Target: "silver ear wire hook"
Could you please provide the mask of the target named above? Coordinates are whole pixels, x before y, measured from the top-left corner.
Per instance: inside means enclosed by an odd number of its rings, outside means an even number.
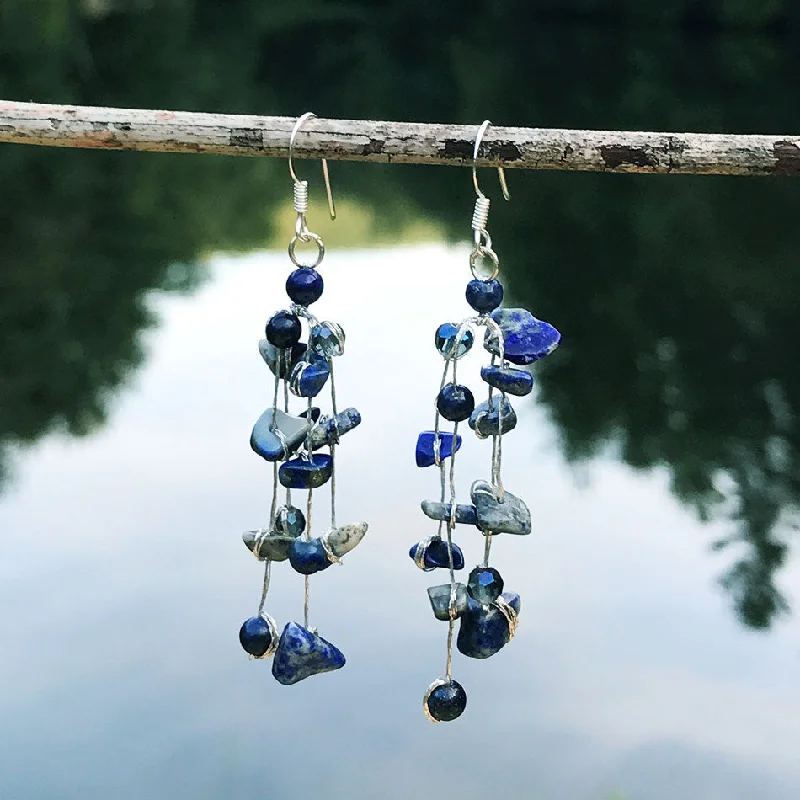
[[[298,208],[298,213],[305,213],[307,209],[307,182],[300,180],[295,172],[293,165],[293,150],[297,134],[304,123],[309,119],[317,117],[313,112],[307,112],[298,118],[290,134],[288,162],[290,175],[295,185],[295,192],[296,196],[298,185],[305,185],[306,189],[304,193],[305,199],[305,207],[302,212]],[[336,215],[330,180],[327,161],[324,157],[321,161],[328,202],[329,211],[331,219],[335,221]]]
[[[483,121],[476,135],[474,144],[472,172],[473,182],[476,194],[480,198],[486,197],[479,187],[477,173],[477,161],[480,145],[487,129],[492,123],[488,119]],[[504,170],[502,166],[498,166],[498,176],[504,199],[510,201],[510,193],[507,184]]]
[[[475,138],[473,153],[472,174],[476,197],[472,220],[474,248],[470,256],[470,267],[474,277],[479,278],[476,267],[480,258],[488,258],[492,263],[492,271],[486,279],[492,279],[496,277],[499,271],[499,258],[492,248],[492,242],[487,227],[490,200],[480,189],[477,176],[477,161],[480,145],[484,135],[491,122],[488,118],[480,125]],[[511,200],[503,168],[498,166],[498,176],[505,200]]]

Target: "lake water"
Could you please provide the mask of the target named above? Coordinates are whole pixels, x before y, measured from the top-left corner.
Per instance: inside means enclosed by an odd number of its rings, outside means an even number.
[[[421,695],[444,668],[446,625],[433,619],[424,589],[438,580],[415,569],[407,549],[435,527],[419,511],[419,500],[438,496],[438,475],[413,464],[416,434],[431,426],[442,363],[431,342],[437,324],[466,316],[467,248],[428,245],[329,253],[324,264],[326,293],[313,310],[344,325],[348,351],[336,363],[339,406],[357,406],[365,421],[337,450],[340,522],[369,521],[369,535],[344,563],[312,578],[311,622],[349,658],[345,669],[284,688],[271,679],[269,662],[249,661],[237,643],[238,627],[257,608],[262,572],[239,538],[268,519],[271,470],[248,446],[249,428],[271,400],[271,375],[256,351],[266,318],[285,303],[286,256],[272,251],[209,260],[209,280],[192,296],[149,296],[158,324],[145,335],[146,361],[112,402],[108,424],[86,439],[51,435],[18,453],[0,503],[3,558],[0,567],[0,796],[5,800],[288,798],[443,798],[699,800],[800,797],[800,706],[798,625],[791,617],[764,634],[741,627],[716,581],[737,553],[711,553],[710,543],[729,532],[727,522],[702,524],[672,496],[667,471],[633,472],[611,450],[578,468],[564,463],[557,431],[533,397],[515,402],[520,424],[505,442],[505,487],[526,499],[533,513],[533,536],[497,538],[492,561],[523,602],[518,636],[496,657],[480,663],[455,654],[454,675],[469,692],[468,709],[456,723],[433,726],[421,714]],[[286,564],[276,565],[267,609],[280,624],[302,618],[303,582]],[[474,478],[487,477],[490,445],[467,433],[456,470],[462,497]],[[482,539],[473,529],[459,528],[468,567],[480,558]],[[777,581],[790,596],[799,574],[794,557]],[[477,389],[479,356],[470,354],[462,372]]]

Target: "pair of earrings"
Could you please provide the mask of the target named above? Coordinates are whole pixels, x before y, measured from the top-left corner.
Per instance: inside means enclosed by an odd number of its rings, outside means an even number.
[[[424,695],[423,712],[432,722],[451,721],[462,715],[468,698],[463,687],[452,678],[453,639],[462,655],[483,660],[495,654],[515,636],[520,610],[520,595],[506,590],[500,573],[488,564],[493,536],[501,534],[526,535],[531,532],[531,514],[523,501],[504,488],[501,476],[503,436],[515,428],[517,419],[507,395],[522,397],[533,391],[533,376],[521,367],[552,353],[561,338],[556,329],[522,309],[500,308],[504,288],[498,279],[499,260],[486,227],[490,202],[478,186],[476,164],[481,141],[490,121],[485,120],[475,137],[472,168],[476,199],[472,222],[474,246],[468,261],[473,278],[466,287],[466,301],[476,313],[459,323],[444,323],[436,330],[435,345],[444,360],[433,429],[421,432],[416,443],[417,466],[439,469],[440,499],[422,501],[423,514],[437,523],[436,533],[412,545],[409,555],[422,571],[447,570],[450,581],[427,589],[434,617],[448,623],[445,677],[435,680]],[[369,526],[364,522],[337,527],[335,452],[341,436],[359,426],[362,417],[354,407],[338,411],[333,371],[335,359],[344,352],[345,334],[337,323],[318,320],[308,308],[322,296],[323,280],[317,269],[326,253],[321,238],[307,228],[308,184],[296,177],[291,159],[297,132],[312,113],[299,117],[289,137],[289,171],[293,182],[296,227],[287,252],[295,268],[285,283],[291,306],[271,316],[258,349],[274,376],[273,403],[256,422],[250,439],[252,450],[273,465],[272,499],[268,526],[242,534],[246,546],[264,566],[264,581],[257,615],[246,620],[240,630],[240,643],[252,659],[273,657],[272,674],[278,682],[288,686],[311,676],[341,668],[346,663],[343,653],[309,626],[309,577],[338,562],[363,540]],[[264,611],[272,563],[286,561],[305,578],[304,623],[289,622],[279,636],[276,622]],[[457,503],[455,461],[463,440],[457,429],[465,421],[480,439],[492,439],[489,479],[473,481],[469,504]],[[491,360],[480,372],[487,389],[487,400],[477,405],[471,390],[457,381],[457,362],[470,351],[480,328]],[[484,536],[483,561],[470,572],[466,584],[456,581],[456,573],[466,566],[462,549],[452,541],[456,525],[474,526]],[[311,537],[314,490],[330,483],[330,523],[322,536]],[[299,264],[295,251],[298,242],[316,244],[318,254],[313,264]],[[331,218],[336,218],[326,160],[322,162]],[[330,389],[330,409],[325,413],[315,403],[327,385]],[[306,400],[302,413],[290,414],[290,394]],[[305,511],[294,505],[292,491],[306,491]],[[502,168],[497,168],[505,200],[510,198]],[[308,329],[307,341],[301,344],[303,321]],[[482,263],[490,266],[488,275],[478,274]],[[442,430],[442,419],[453,424],[452,431]]]

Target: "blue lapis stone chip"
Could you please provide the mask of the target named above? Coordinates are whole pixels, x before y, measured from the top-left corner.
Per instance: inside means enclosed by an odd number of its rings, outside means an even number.
[[[295,571],[304,575],[309,575],[323,570],[330,566],[332,562],[329,559],[320,539],[316,538],[311,540],[295,539],[289,550],[289,558],[290,564]]]
[[[508,433],[517,426],[517,416],[507,397],[503,396],[502,406],[500,401],[501,395],[493,395],[491,401],[485,401],[475,408],[469,418],[468,424],[471,429],[475,430],[480,438]],[[500,411],[502,407],[502,425]]]
[[[290,388],[293,394],[299,397],[316,397],[325,385],[330,375],[330,370],[327,361],[316,357],[314,360],[298,362],[293,371],[290,380]]]
[[[257,658],[264,656],[272,643],[272,632],[269,624],[266,619],[260,616],[248,618],[242,625],[239,632],[240,644],[247,653]]]
[[[494,365],[481,368],[481,377],[486,383],[502,392],[516,396],[526,396],[531,392],[534,384],[533,376],[525,370],[520,370]]]
[[[330,479],[333,468],[333,460],[331,456],[326,454],[315,454],[309,458],[296,458],[283,463],[279,470],[279,479],[282,486],[292,489],[311,489],[320,487]]]
[[[416,446],[416,463],[418,467],[429,467],[436,463],[435,455],[436,431],[425,431],[419,434]],[[462,436],[446,432],[439,432],[439,456],[441,460],[449,457],[460,449],[462,442]],[[455,439],[455,448],[452,446]]]
[[[485,280],[473,279],[468,283],[466,291],[466,298],[469,305],[475,310],[483,314],[494,310],[499,307],[503,299],[504,293],[503,287],[498,279]]]
[[[509,361],[518,365],[530,364],[553,352],[559,344],[561,336],[557,329],[548,323],[537,319],[525,309],[512,308],[496,309],[490,316],[498,325],[503,335],[504,347],[504,357]],[[487,329],[484,340],[484,347],[494,355],[500,355],[497,337],[491,329]]]
[[[273,677],[282,685],[292,685],[311,676],[339,669],[345,665],[345,656],[339,649],[316,633],[308,630],[295,622],[290,622],[285,626],[275,653],[272,668]]]
[[[470,597],[466,611],[462,615],[456,644],[459,651],[465,656],[477,659],[486,659],[499,652],[510,639],[509,623],[505,616],[495,605],[483,606]],[[514,593],[505,593],[501,596],[518,614],[520,609],[520,597]]]
[[[425,567],[430,569],[439,568],[449,568],[449,562],[447,544],[446,540],[438,539],[434,539],[427,547],[423,561]],[[464,568],[464,557],[460,548],[456,544],[452,544],[453,570],[460,570]],[[410,548],[409,555],[414,560],[421,543],[416,543]]]

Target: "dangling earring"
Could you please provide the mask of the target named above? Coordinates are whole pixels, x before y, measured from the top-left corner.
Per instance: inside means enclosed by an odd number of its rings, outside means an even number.
[[[445,677],[432,682],[423,699],[424,714],[433,722],[451,721],[463,714],[468,697],[462,685],[452,679],[452,650],[456,619],[461,619],[456,648],[466,656],[483,660],[495,654],[515,635],[520,609],[520,595],[506,591],[500,573],[488,564],[493,536],[500,534],[528,535],[531,531],[531,514],[523,501],[503,488],[501,473],[503,436],[514,428],[518,419],[506,395],[527,396],[533,388],[532,374],[511,365],[528,365],[553,351],[561,338],[556,329],[522,309],[499,309],[503,296],[503,285],[497,280],[499,261],[486,228],[490,201],[479,189],[476,168],[480,142],[491,121],[484,121],[476,136],[473,157],[473,182],[477,196],[472,221],[474,245],[469,261],[473,279],[467,284],[466,301],[478,313],[458,324],[445,323],[436,330],[435,345],[446,361],[436,405],[434,430],[421,432],[415,449],[418,467],[439,466],[440,475],[440,500],[421,502],[424,515],[439,522],[436,534],[412,546],[410,556],[421,570],[449,569],[450,582],[427,589],[435,618],[449,623]],[[464,420],[480,439],[492,438],[490,481],[476,480],[470,490],[471,504],[456,503],[455,460],[463,441],[457,429]],[[478,328],[485,328],[484,347],[491,355],[491,363],[481,369],[481,377],[488,386],[488,400],[476,406],[471,390],[457,382],[457,363],[471,348]],[[484,536],[483,562],[470,572],[466,585],[456,581],[455,572],[464,568],[464,555],[451,538],[457,524],[475,526]],[[505,200],[509,197],[503,169],[497,168]],[[490,274],[482,278],[478,273],[479,263],[489,261]],[[441,418],[454,423],[452,432],[440,431]]]
[[[296,136],[304,122],[315,115],[309,112],[297,119],[289,141],[289,169],[293,184],[294,207],[297,213],[295,233],[288,247],[289,258],[296,268],[288,277],[285,288],[292,302],[289,309],[276,312],[266,324],[266,338],[259,342],[259,352],[274,375],[273,405],[262,414],[253,427],[250,443],[255,452],[273,465],[273,486],[269,526],[242,534],[246,546],[265,567],[263,587],[257,615],[246,620],[240,630],[240,644],[253,659],[273,657],[272,674],[279,683],[289,686],[313,675],[338,669],[346,664],[343,653],[309,626],[309,576],[338,562],[362,540],[367,530],[366,522],[336,528],[335,450],[341,436],[359,425],[362,418],[354,407],[338,412],[332,361],[343,353],[345,338],[342,328],[334,322],[320,322],[307,308],[323,294],[323,280],[317,269],[326,253],[321,237],[307,227],[308,184],[296,176],[291,159]],[[263,611],[268,591],[272,563],[288,561],[294,570],[305,576],[304,623],[288,622],[279,638],[275,621]],[[313,490],[330,483],[330,526],[323,536],[311,538]],[[298,243],[314,243],[318,253],[312,265],[299,264],[295,250]],[[330,387],[331,411],[325,415],[313,402],[326,385]],[[306,408],[299,415],[289,414],[289,394],[307,399]],[[331,219],[336,219],[326,160],[322,161]],[[307,490],[304,512],[293,504],[292,491]],[[303,319],[309,331],[307,344],[300,343]],[[279,506],[279,482],[285,491],[285,502]],[[283,409],[278,408],[281,393]],[[327,447],[328,453],[316,452]]]

